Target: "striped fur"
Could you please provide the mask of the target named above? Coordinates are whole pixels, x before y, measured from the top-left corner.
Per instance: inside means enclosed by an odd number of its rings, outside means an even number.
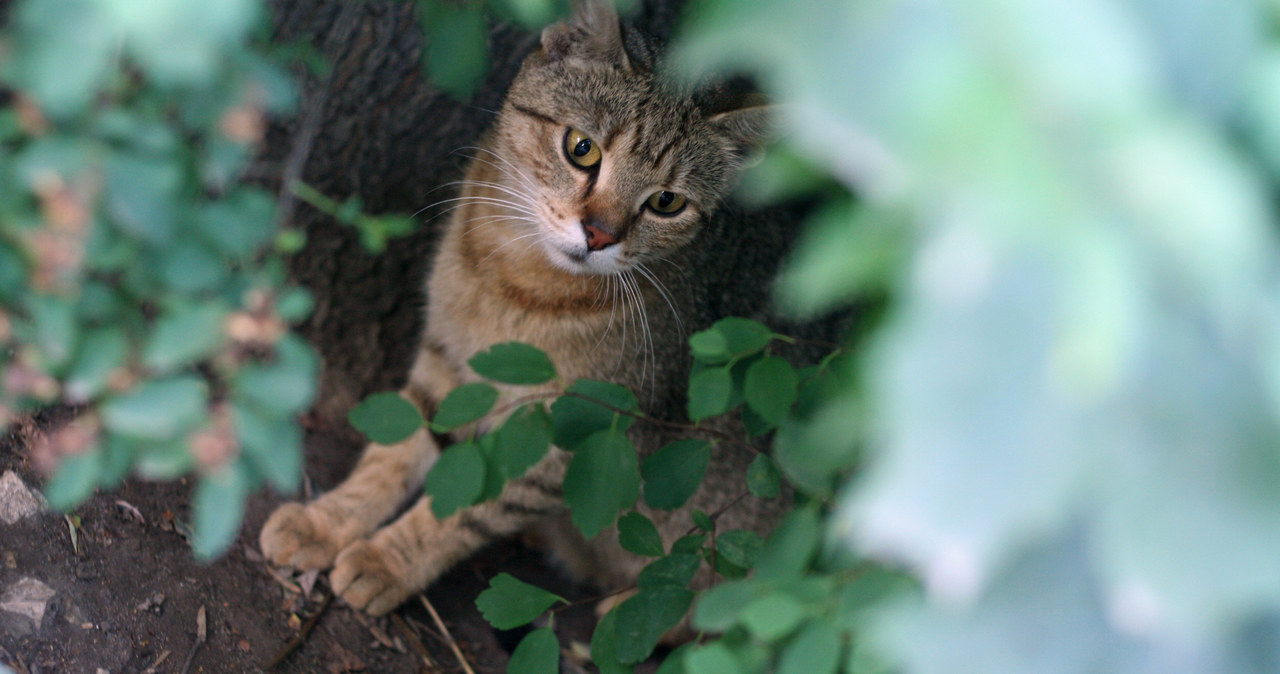
[[[716,243],[706,232],[739,171],[744,151],[763,127],[760,109],[724,109],[721,98],[681,94],[653,72],[653,45],[621,26],[610,5],[594,0],[581,3],[573,20],[544,30],[542,47],[527,58],[489,135],[475,153],[427,282],[427,329],[403,395],[427,414],[454,387],[477,379],[466,360],[495,343],[516,340],[536,344],[553,358],[564,382],[586,377],[614,381],[637,391],[650,414],[678,415],[689,365],[684,340],[689,329],[713,321],[706,307],[721,296],[699,282],[698,262]],[[524,476],[508,484],[499,497],[438,522],[424,496],[390,523],[386,523],[417,491],[442,447],[425,429],[395,446],[369,445],[352,474],[334,490],[305,505],[285,504],[270,517],[259,537],[263,551],[273,562],[308,568],[331,568],[332,585],[350,604],[376,614],[386,612],[487,542],[537,526],[572,571],[607,590],[631,584],[644,562],[620,550],[611,530],[587,542],[568,523],[560,488],[569,456],[556,447]],[[710,477],[685,510],[651,513],[668,544],[688,530],[690,508],[715,511],[737,498],[752,453],[722,445],[715,450]],[[570,163],[563,144],[568,128],[579,129],[599,144],[604,160],[592,171]],[[782,506],[747,500],[734,507],[736,525],[764,530]],[[682,212],[666,217],[644,206],[657,191],[677,192],[688,201]],[[669,439],[644,424],[635,424],[632,437],[645,455]],[[585,233],[588,221],[608,230],[619,241],[601,250],[589,250]],[[505,389],[505,400],[531,391]],[[481,431],[502,421],[490,418],[480,422]]]

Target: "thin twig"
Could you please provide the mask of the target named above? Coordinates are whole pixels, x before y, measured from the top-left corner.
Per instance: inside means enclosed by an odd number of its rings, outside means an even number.
[[[206,607],[202,605],[198,610],[196,619],[197,627],[195,644],[189,654],[181,671],[182,674],[187,674],[189,673],[195,658],[200,648],[207,640],[207,620]]]
[[[392,614],[391,619],[393,625],[399,632],[401,637],[408,643],[409,647],[423,659],[428,668],[439,670],[439,665],[435,663],[429,652],[423,644],[411,626],[398,614]]]
[[[468,674],[476,674],[471,667],[461,651],[456,641],[425,594],[418,594],[419,598],[432,617],[437,626],[445,636],[451,649],[459,661],[464,670]]]
[[[312,615],[304,625],[298,635],[292,638],[275,657],[262,667],[263,670],[269,671],[277,667],[285,661],[290,655],[304,644],[320,619],[332,602],[333,594],[329,587],[324,587],[324,598],[316,613]]]

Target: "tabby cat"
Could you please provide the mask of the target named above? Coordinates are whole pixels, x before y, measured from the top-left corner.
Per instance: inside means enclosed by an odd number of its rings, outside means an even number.
[[[690,365],[686,336],[725,314],[752,315],[764,302],[764,291],[788,233],[776,223],[727,215],[724,203],[746,158],[766,128],[765,111],[723,88],[683,93],[658,75],[653,41],[621,23],[612,6],[600,0],[584,0],[568,22],[548,27],[516,78],[491,130],[473,160],[430,272],[425,334],[402,395],[428,415],[453,388],[478,379],[466,361],[494,343],[522,340],[548,352],[565,382],[583,378],[610,380],[638,392],[646,412],[661,417],[680,417]],[[557,448],[493,499],[438,521],[425,496],[385,526],[418,490],[442,448],[427,430],[420,430],[396,445],[369,444],[351,475],[335,489],[308,504],[287,503],[274,512],[261,531],[261,548],[272,562],[313,569],[331,568],[331,585],[349,604],[377,615],[391,610],[453,565],[495,539],[533,528],[577,577],[607,590],[632,585],[645,560],[622,550],[612,529],[588,541],[570,524],[561,489],[569,454]],[[700,490],[681,511],[657,512],[638,506],[657,523],[666,545],[689,531],[692,508],[715,513],[740,497],[751,452],[722,442]],[[786,504],[745,498],[725,513],[729,526],[768,530]],[[643,457],[671,439],[646,424],[635,424],[630,432]],[[507,388],[502,396],[529,395],[530,389]],[[479,423],[481,432],[502,422],[492,417]]]

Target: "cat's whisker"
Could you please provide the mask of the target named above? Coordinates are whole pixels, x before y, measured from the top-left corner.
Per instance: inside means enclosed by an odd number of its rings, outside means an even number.
[[[513,173],[507,173],[514,178],[517,178],[534,192],[537,182],[527,175],[516,165],[492,149],[475,146],[471,146],[464,149],[471,149],[488,154],[503,163]],[[496,165],[475,155],[472,160],[483,162],[506,173],[508,169],[501,169]]]
[[[466,180],[451,183],[466,187],[471,186],[490,189],[506,194],[535,209],[539,204],[534,199],[527,194],[502,184],[489,181]]]
[[[522,204],[508,200],[494,197],[466,196],[463,196],[454,198],[443,200],[431,205],[429,209],[447,204],[457,204],[450,209],[464,207],[471,204],[485,204],[505,207],[518,212],[524,213],[531,216],[538,216],[536,212]]]
[[[669,292],[665,286],[657,276],[642,263],[637,262],[634,268],[644,278],[649,281],[658,292],[669,308],[676,323],[678,334],[682,340],[685,333],[683,323],[680,314],[675,305],[674,297]]]
[[[532,237],[539,237],[534,243],[541,243],[548,239],[540,232],[536,231],[530,233],[515,237],[494,248],[490,253],[480,260],[476,265],[477,267],[485,262],[503,249],[517,242],[528,239]],[[532,246],[527,245],[526,248],[531,248]]]
[[[502,222],[509,222],[516,221],[528,223],[537,227],[537,221],[526,216],[512,215],[491,215],[487,216],[477,216],[462,222],[468,225],[474,222],[480,222],[465,231],[464,234],[469,234],[482,228]]]

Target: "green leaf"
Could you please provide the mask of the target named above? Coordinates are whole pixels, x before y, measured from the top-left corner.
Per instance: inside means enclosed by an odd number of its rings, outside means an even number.
[[[475,382],[461,385],[449,393],[441,402],[431,423],[433,430],[440,432],[447,432],[480,419],[488,413],[498,399],[498,391],[491,385],[481,382]]]
[[[575,453],[566,471],[563,483],[564,499],[571,509],[572,520],[585,537],[592,538],[614,521],[618,511],[633,504],[638,497],[640,477],[635,447],[624,433],[606,430],[594,433],[585,440]]]
[[[559,643],[554,631],[549,628],[540,628],[529,633],[519,643],[508,661],[507,670],[508,674],[559,674]]]
[[[657,509],[672,510],[680,507],[696,492],[704,477],[711,457],[711,445],[706,441],[695,439],[686,439],[671,443],[659,449],[644,460],[641,471],[644,482],[644,499],[649,506]]]
[[[841,641],[839,633],[823,620],[814,620],[804,627],[796,637],[783,647],[778,674],[834,674],[840,661]]]
[[[225,341],[223,326],[228,312],[220,303],[210,303],[184,307],[164,314],[156,321],[149,339],[143,349],[143,362],[148,367],[161,372],[169,371],[207,357]]]
[[[752,580],[739,580],[721,583],[701,595],[695,608],[693,616],[694,625],[700,630],[718,632],[728,630],[738,619],[743,610],[760,595],[760,586]]]
[[[485,378],[502,383],[521,385],[530,385],[544,383],[557,377],[554,365],[546,353],[529,344],[518,342],[508,342],[493,345],[486,351],[480,352],[467,361],[475,372]]]
[[[763,545],[763,541],[759,534],[748,530],[739,529],[723,532],[716,537],[716,546],[718,557],[742,569],[748,569],[753,566]]]
[[[170,289],[187,293],[202,293],[219,289],[231,278],[231,272],[225,260],[217,255],[201,242],[192,239],[182,238],[167,245],[161,250],[149,254],[145,263],[158,269],[158,279]]]
[[[277,209],[276,200],[259,188],[241,187],[222,200],[199,206],[193,218],[198,232],[224,255],[236,260],[245,259],[257,254],[276,235]]]
[[[443,90],[460,99],[469,98],[487,70],[487,49],[488,33],[481,4],[452,5],[443,3],[433,4],[431,11],[425,16],[427,33],[430,39],[424,52],[426,69],[432,81]]]
[[[590,653],[593,662],[602,674],[631,674],[634,666],[621,663],[618,654],[618,637],[616,625],[617,611],[616,606],[598,622],[592,636],[590,646]]]
[[[368,397],[348,413],[348,421],[372,442],[383,445],[391,445],[406,439],[423,426],[425,422],[416,406],[395,392],[380,392]]]
[[[756,353],[762,350],[772,341],[773,335],[771,330],[766,326],[756,321],[737,317],[728,317],[718,321],[713,325],[713,329],[722,335],[728,351],[732,357],[739,358]]]
[[[758,498],[765,499],[777,498],[781,491],[781,480],[771,458],[764,454],[759,454],[753,460],[747,470],[747,486],[752,495]]]
[[[452,446],[444,451],[426,476],[424,489],[432,497],[431,508],[437,519],[445,519],[460,509],[476,502],[483,490],[485,482],[485,463],[478,446],[471,441]]]
[[[718,641],[690,653],[685,658],[685,669],[688,674],[740,674],[744,671],[741,664],[730,649],[722,643]]]
[[[821,523],[818,515],[813,508],[807,507],[792,511],[769,537],[758,555],[755,567],[756,576],[763,579],[787,579],[800,576],[808,566],[821,541]]]
[[[100,475],[103,471],[103,452],[96,445],[85,451],[63,457],[46,485],[44,493],[52,510],[63,512],[70,511],[92,495],[99,482]]]
[[[576,394],[561,396],[551,406],[555,445],[573,451],[593,433],[613,427],[617,415],[616,426],[618,430],[626,430],[635,421],[632,416],[618,415],[612,410],[593,401],[598,401],[610,407],[632,412],[638,409],[638,401],[634,394],[626,388],[612,383],[583,379],[574,383],[566,392]]]
[[[659,557],[665,554],[662,541],[657,528],[649,518],[637,512],[631,512],[618,520],[619,542],[622,548],[636,554],[644,556]]]
[[[705,534],[698,533],[684,536],[676,540],[671,549],[671,554],[697,554],[701,549],[703,544],[707,538]]]
[[[27,308],[35,329],[34,339],[50,369],[57,370],[66,365],[75,354],[79,333],[79,325],[76,319],[74,304],[68,300],[57,297],[33,294],[28,296]]]
[[[77,357],[69,369],[66,387],[67,396],[76,400],[87,400],[101,394],[105,389],[112,374],[125,365],[129,350],[126,334],[120,327],[106,327],[93,330],[86,335],[79,348]]]
[[[153,440],[166,440],[175,438],[192,429],[206,414],[207,398],[206,387],[203,381],[196,377],[186,376],[147,382],[125,394],[108,400],[101,408],[104,425],[109,430],[139,438]]]
[[[689,380],[687,411],[691,420],[698,421],[727,412],[730,407],[730,402],[733,392],[733,382],[729,368],[716,367],[702,370],[693,375]]]
[[[799,378],[791,365],[784,359],[774,356],[768,356],[752,364],[746,374],[744,393],[746,403],[758,414],[766,420],[776,424],[789,415],[798,392]]]
[[[507,630],[529,623],[557,602],[569,603],[562,598],[541,588],[525,583],[506,573],[500,573],[490,581],[490,586],[477,597],[476,605],[485,619],[494,627],[501,630]]]
[[[494,499],[501,495],[507,483],[507,478],[503,475],[497,456],[498,451],[496,445],[494,433],[487,433],[479,436],[474,440],[478,446],[482,457],[485,463],[484,484],[476,502],[480,502]]]
[[[239,530],[247,496],[254,485],[240,460],[225,466],[216,472],[203,476],[197,484],[193,498],[193,526],[192,549],[198,559],[209,560],[225,552],[234,540]]]
[[[789,634],[808,615],[805,607],[789,595],[784,593],[773,593],[752,600],[739,614],[739,620],[754,636],[765,641],[775,641]]]
[[[257,407],[257,411],[281,417],[290,417],[304,410],[312,401],[315,392],[316,378],[319,368],[318,360],[311,348],[297,336],[290,334],[280,339],[276,346],[276,359],[269,363],[244,366],[232,381],[236,397]]]
[[[618,653],[619,660],[625,663],[637,663],[647,658],[652,652],[661,636],[683,618],[694,597],[693,593],[681,587],[670,585],[661,585],[642,589],[633,596],[622,603],[617,609]]]
[[[685,587],[691,582],[701,563],[700,558],[693,554],[674,552],[670,555],[658,559],[646,566],[639,575],[637,585],[642,588],[655,587],[666,585],[681,587]]]
[[[708,514],[701,510],[696,509],[691,512],[691,517],[695,525],[701,530],[707,532],[713,531],[715,526],[714,522]]]
[[[16,24],[13,34],[15,41],[11,48],[8,67],[0,69],[7,80],[35,97],[44,112],[58,118],[70,117],[92,102],[93,96],[107,81],[119,43],[118,35],[98,4],[89,0],[47,0],[43,2],[25,2],[14,5],[9,10]]]
[[[692,335],[689,339],[692,354],[698,361],[712,365],[719,365],[728,362],[731,356],[729,352],[728,345],[723,334],[714,328],[709,328]]]
[[[237,436],[244,454],[255,468],[261,473],[274,488],[283,493],[294,493],[301,479],[302,471],[302,452],[301,431],[294,420],[261,415],[237,401],[232,406]]]
[[[183,182],[182,169],[178,162],[122,153],[110,154],[105,164],[106,188],[104,192],[105,205],[115,225],[124,232],[147,243],[159,246],[169,243],[173,239],[178,209],[177,196]]]
[[[519,477],[542,459],[550,448],[551,438],[551,418],[541,405],[529,405],[513,413],[493,435],[495,444],[495,460],[501,476],[509,480]]]

